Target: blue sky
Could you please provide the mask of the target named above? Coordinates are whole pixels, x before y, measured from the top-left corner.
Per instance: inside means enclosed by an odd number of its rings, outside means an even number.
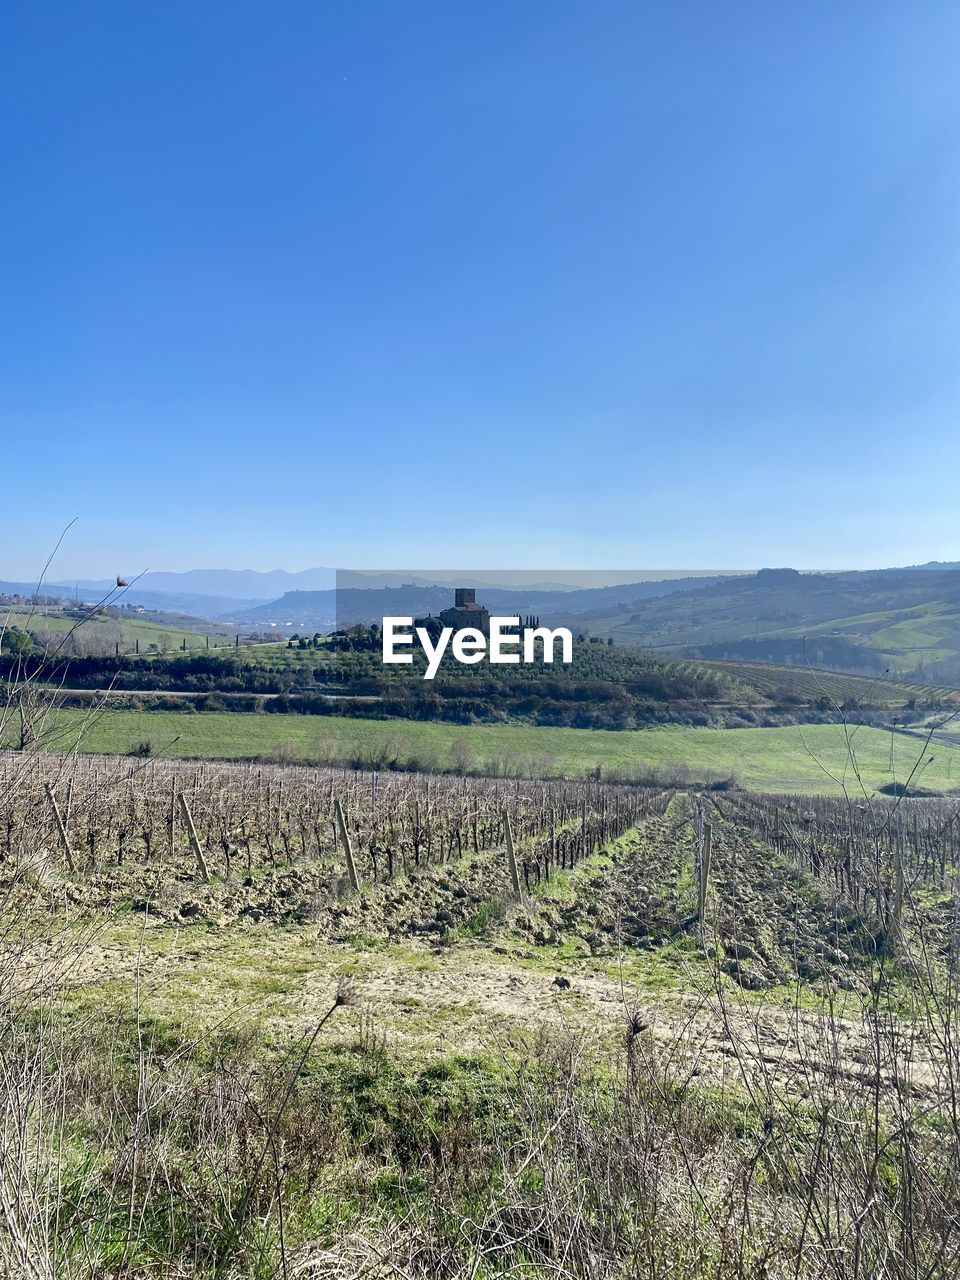
[[[629,567],[867,566],[959,557],[960,227],[960,8],[951,4],[500,2],[230,3],[34,3],[12,0],[0,12],[0,423],[3,483],[0,578],[34,575],[68,519],[79,516],[55,565],[56,577],[215,565],[256,568],[423,563]]]

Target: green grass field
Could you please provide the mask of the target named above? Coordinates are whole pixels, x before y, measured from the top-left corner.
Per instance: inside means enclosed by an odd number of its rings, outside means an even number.
[[[577,777],[600,768],[605,776],[637,777],[652,769],[666,775],[682,772],[697,780],[734,776],[742,786],[755,790],[821,793],[860,792],[841,729],[831,725],[754,729],[713,729],[672,726],[639,731],[615,731],[507,725],[456,725],[398,720],[380,721],[334,717],[256,714],[113,711],[91,717],[79,709],[58,712],[62,732],[57,747],[123,754],[147,740],[156,753],[179,758],[275,758],[302,763],[347,762],[380,765],[416,763],[420,768]],[[864,784],[870,792],[892,781],[904,781],[922,750],[922,740],[862,727],[854,732],[852,742]],[[926,754],[933,757],[914,781],[938,792],[960,788],[960,746],[935,745]],[[896,773],[889,770],[892,743]]]
[[[185,616],[164,622],[140,615],[123,612],[112,614],[105,612],[93,614],[78,625],[78,619],[70,611],[50,606],[31,611],[21,608],[0,608],[0,626],[24,630],[34,636],[41,647],[55,648],[69,631],[74,630],[84,650],[95,653],[113,653],[118,642],[122,653],[131,653],[138,641],[143,654],[152,647],[175,655],[185,640],[188,651],[205,651],[208,637],[211,647],[230,646],[234,633],[229,627]]]

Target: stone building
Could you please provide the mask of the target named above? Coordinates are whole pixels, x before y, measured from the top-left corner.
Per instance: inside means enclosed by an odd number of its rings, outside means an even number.
[[[485,606],[477,603],[475,590],[471,588],[456,588],[454,606],[440,612],[439,618],[442,625],[458,630],[468,627],[476,628],[485,634],[489,633],[489,612]]]
[[[469,627],[478,629],[485,635],[489,635],[489,612],[486,607],[476,602],[474,589],[466,588],[456,588],[453,607],[442,610],[437,617],[431,614],[426,617],[415,619],[414,626],[425,626],[435,637],[443,627],[449,627],[456,631]]]

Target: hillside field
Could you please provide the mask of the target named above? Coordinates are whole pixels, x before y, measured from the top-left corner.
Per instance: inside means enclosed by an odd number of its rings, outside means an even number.
[[[53,606],[39,607],[35,610],[0,605],[0,627],[21,629],[31,635],[38,646],[56,651],[68,633],[74,631],[84,653],[112,653],[118,644],[122,653],[132,654],[138,641],[141,652],[178,652],[184,643],[188,651],[206,650],[208,639],[211,648],[229,646],[236,630],[216,623],[185,615],[143,615],[125,610],[105,610],[86,616],[87,611]],[[81,622],[77,613],[84,615]]]
[[[823,697],[839,705],[852,703],[897,711],[908,707],[911,703],[921,705],[941,704],[946,707],[960,705],[960,687],[896,679],[888,675],[869,677],[809,667],[711,659],[702,661],[697,665],[727,674],[740,684],[750,687],[760,696],[775,700],[795,698],[805,702],[814,702]]]
[[[693,591],[681,592],[577,615],[574,623],[592,634],[688,657],[742,659],[805,665],[804,656],[814,666],[879,674],[886,669],[910,678],[956,682],[960,649],[960,574],[955,570],[917,572],[908,570],[814,574],[768,569],[752,577],[735,578]]]
[[[832,794],[841,792],[844,784],[857,791],[842,730],[837,725],[813,725],[763,729],[718,729],[671,726],[631,732],[539,727],[513,724],[461,726],[419,721],[373,721],[336,717],[255,714],[112,711],[91,714],[66,708],[58,713],[63,732],[56,746],[65,750],[78,742],[82,750],[112,754],[128,753],[147,741],[154,753],[174,758],[271,759],[305,763],[346,762],[369,766],[414,765],[420,768],[515,775],[583,777],[596,771],[632,779],[654,770],[663,776],[680,774],[707,781],[733,776],[740,785],[754,790]],[[905,781],[922,750],[922,739],[862,726],[851,731],[853,747],[866,788],[871,792],[893,781]],[[936,744],[925,753],[933,758],[915,781],[927,789],[941,792],[960,787],[960,747]],[[891,745],[895,772],[890,771]]]

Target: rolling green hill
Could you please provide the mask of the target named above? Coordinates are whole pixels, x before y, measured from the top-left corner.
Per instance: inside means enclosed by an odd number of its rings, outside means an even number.
[[[203,649],[203,636],[192,637],[202,650],[85,655],[45,659],[42,653],[0,655],[0,679],[15,680],[27,674],[66,694],[75,705],[97,699],[96,690],[110,690],[111,705],[156,710],[190,707],[198,711],[295,713],[446,721],[460,724],[518,722],[529,724],[629,730],[652,724],[767,726],[836,720],[841,712],[866,723],[907,725],[960,703],[960,688],[794,667],[736,661],[683,659],[590,638],[574,642],[572,664],[520,666],[462,666],[446,654],[435,680],[424,680],[425,657],[420,651],[410,667],[383,666],[376,633],[359,629],[347,636]]]
[[[731,578],[703,588],[571,616],[568,622],[593,634],[613,637],[617,642],[664,650],[679,656],[805,665],[870,674],[891,673],[917,679],[960,684],[960,573],[956,570],[902,570],[828,574],[800,574],[791,570],[765,570],[752,577]]]
[[[236,634],[236,628],[186,615],[159,613],[112,607],[96,610],[59,604],[33,605],[0,603],[0,629],[10,634],[14,629],[27,635],[35,648],[70,655],[115,653],[132,653],[138,648],[141,653],[206,650],[208,642],[211,647],[228,645]]]

